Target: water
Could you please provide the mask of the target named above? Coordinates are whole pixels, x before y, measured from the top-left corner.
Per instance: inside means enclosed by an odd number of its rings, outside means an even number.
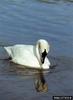
[[[51,72],[46,74],[45,76],[48,86],[48,92],[46,93],[37,93],[35,89],[34,82],[34,73],[32,76],[32,72],[34,71],[29,70],[31,71],[20,69],[15,69],[15,66],[19,67],[18,66],[13,64],[8,61],[4,60],[0,60],[0,99],[3,100],[33,100],[31,99],[40,100],[52,100],[52,96],[55,95],[73,95],[73,4],[71,0],[70,1],[66,0],[58,0],[60,1],[54,0],[26,0],[1,0],[0,3],[0,45],[11,45],[19,43],[30,44],[35,44],[38,39],[42,38],[47,40],[51,46],[50,52],[49,52],[48,56],[51,62],[51,64],[57,64],[57,66],[55,69],[51,69]]]

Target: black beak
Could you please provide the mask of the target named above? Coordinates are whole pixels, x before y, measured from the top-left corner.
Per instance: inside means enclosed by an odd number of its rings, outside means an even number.
[[[42,64],[44,63],[45,59],[45,58],[47,55],[46,49],[45,49],[41,56],[41,60]]]

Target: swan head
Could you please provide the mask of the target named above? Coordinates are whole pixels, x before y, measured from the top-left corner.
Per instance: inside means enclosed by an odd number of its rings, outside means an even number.
[[[39,51],[41,63],[43,64],[47,55],[49,51],[50,46],[46,40],[42,39],[40,39],[39,41],[38,39],[38,43],[37,41]]]

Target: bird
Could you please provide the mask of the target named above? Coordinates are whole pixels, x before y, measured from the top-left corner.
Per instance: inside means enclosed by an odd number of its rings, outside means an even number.
[[[8,55],[11,59],[11,61],[17,64],[22,65],[25,67],[37,69],[42,69],[46,70],[44,69],[49,69],[50,65],[50,62],[47,56],[48,53],[50,49],[50,45],[49,44],[46,40],[42,39],[40,39],[34,44],[36,45],[31,45],[21,44],[17,44],[10,46],[4,46],[4,48]]]

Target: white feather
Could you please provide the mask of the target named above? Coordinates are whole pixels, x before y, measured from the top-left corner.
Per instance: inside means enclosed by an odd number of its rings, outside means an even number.
[[[40,60],[40,58],[38,60],[38,57],[40,57],[40,56],[39,51],[40,50],[38,50],[36,45],[37,45],[40,45],[38,43],[40,42],[41,43],[42,43],[43,48],[41,47],[40,49],[42,50],[44,48],[48,49],[47,48],[50,46],[48,45],[47,40],[45,43],[45,40],[39,40],[39,42],[36,43],[38,44],[34,45],[21,45],[23,44],[11,46],[5,47],[4,48],[12,59],[13,62],[18,64],[26,66],[30,68],[36,68],[40,69],[42,66],[42,69],[49,69],[50,63],[47,57],[45,59],[44,64],[41,65],[39,60]],[[47,43],[47,45],[45,45],[46,43]],[[38,51],[36,51],[37,48]]]

